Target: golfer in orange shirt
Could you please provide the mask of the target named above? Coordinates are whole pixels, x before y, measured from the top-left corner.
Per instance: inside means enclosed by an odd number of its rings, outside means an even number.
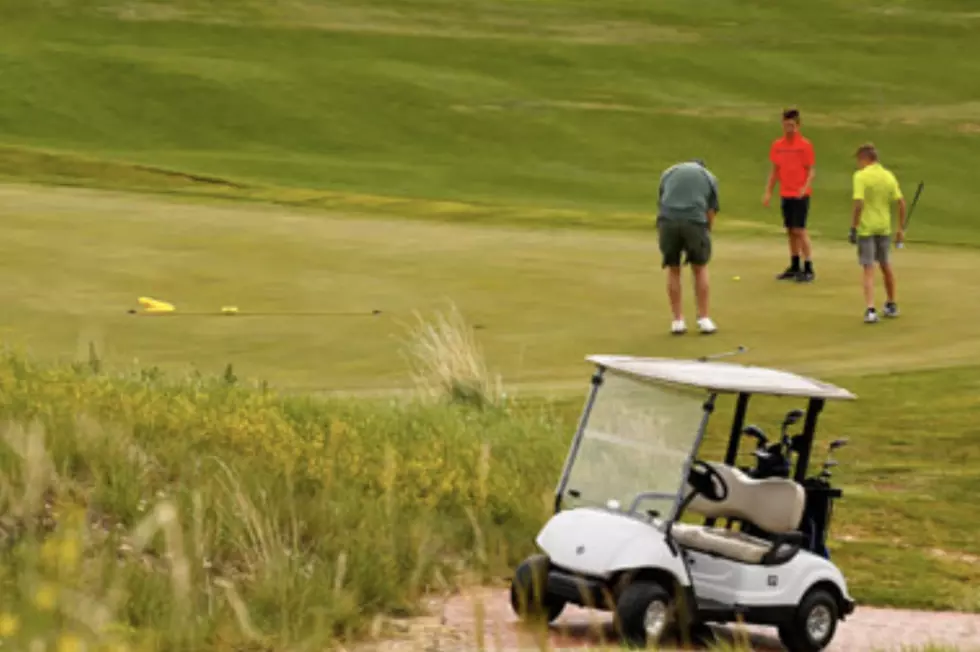
[[[770,151],[771,170],[763,199],[763,205],[768,207],[776,182],[780,185],[781,207],[784,225],[787,231],[791,258],[790,266],[776,278],[782,280],[794,280],[798,282],[812,282],[815,277],[812,262],[811,243],[806,229],[810,202],[811,186],[815,173],[815,163],[814,150],[811,142],[800,133],[800,112],[793,108],[783,111],[782,125],[784,136],[773,142]],[[804,262],[801,269],[800,262],[802,255]]]

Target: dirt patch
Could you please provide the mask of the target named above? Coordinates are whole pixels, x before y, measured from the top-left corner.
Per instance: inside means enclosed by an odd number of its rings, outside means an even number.
[[[875,483],[870,486],[875,492],[890,493],[897,493],[907,491],[909,487],[896,484],[882,483]]]
[[[936,548],[928,549],[929,554],[934,557],[945,560],[958,562],[973,565],[980,565],[980,556],[962,552],[954,551],[948,551]]]

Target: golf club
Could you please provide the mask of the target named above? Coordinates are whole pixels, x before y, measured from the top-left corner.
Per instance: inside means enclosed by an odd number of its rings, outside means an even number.
[[[849,438],[843,438],[832,441],[828,446],[828,457],[829,453],[842,447],[849,442]]]
[[[905,222],[905,228],[907,229],[911,221],[912,216],[919,199],[921,193],[924,188],[924,181],[920,181],[910,206],[908,212]],[[896,242],[896,248],[900,249],[904,249],[904,242]]]
[[[710,360],[726,357],[733,356],[742,353],[746,352],[748,349],[744,346],[739,346],[738,348],[732,351],[711,355],[702,356],[697,360],[703,362]]]

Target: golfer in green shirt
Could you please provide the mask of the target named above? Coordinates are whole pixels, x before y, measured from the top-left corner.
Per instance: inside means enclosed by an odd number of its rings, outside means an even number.
[[[896,176],[880,163],[875,146],[869,143],[860,147],[856,153],[858,169],[853,176],[853,196],[854,204],[849,241],[857,245],[859,262],[863,269],[863,287],[866,304],[865,323],[875,323],[879,320],[874,301],[874,263],[878,264],[884,278],[887,300],[884,305],[884,317],[894,317],[899,314],[895,299],[896,282],[889,258],[892,228],[891,205],[897,203],[899,216],[896,242],[903,242],[906,217],[906,205]]]
[[[663,268],[667,269],[667,290],[673,316],[671,332],[677,335],[685,333],[687,329],[682,313],[681,276],[682,253],[691,267],[694,275],[699,329],[703,335],[716,332],[716,326],[708,315],[709,285],[707,266],[711,256],[711,231],[715,216],[719,209],[717,179],[705,167],[702,160],[674,164],[662,174],[660,181],[657,224]]]

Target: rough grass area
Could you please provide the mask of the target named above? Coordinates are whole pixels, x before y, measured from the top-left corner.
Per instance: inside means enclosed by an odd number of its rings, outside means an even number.
[[[0,361],[0,418],[5,424],[0,452],[3,551],[0,599],[0,622],[22,644],[47,632],[106,642],[119,640],[145,650],[207,645],[230,649],[250,644],[273,650],[319,649],[336,641],[386,631],[379,617],[412,616],[426,593],[509,575],[515,563],[532,549],[534,534],[546,518],[578,404],[543,400],[483,406],[434,402],[322,401],[281,396],[260,387],[240,386],[233,375],[167,380],[150,371],[122,376],[100,372],[97,359],[67,367],[43,367],[9,354]],[[980,480],[980,459],[967,444],[975,438],[976,369],[866,378],[848,383],[863,401],[827,409],[821,441],[848,436],[837,477],[846,492],[833,524],[832,550],[861,604],[980,611],[977,518],[966,495]],[[749,419],[764,425],[775,423],[787,406],[759,402]],[[727,405],[722,404],[704,457],[717,457]]]
[[[169,381],[149,373],[124,377],[103,376],[88,365],[44,369],[9,355],[0,360],[0,417],[5,423],[0,453],[3,549],[0,578],[0,609],[23,648],[33,636],[70,632],[87,640],[120,640],[142,649],[245,649],[320,649],[337,639],[369,632],[375,615],[404,616],[413,613],[423,592],[451,588],[464,574],[472,580],[508,572],[546,512],[552,476],[565,442],[565,425],[544,408],[473,408],[438,405],[308,401],[237,385],[231,377]]]

